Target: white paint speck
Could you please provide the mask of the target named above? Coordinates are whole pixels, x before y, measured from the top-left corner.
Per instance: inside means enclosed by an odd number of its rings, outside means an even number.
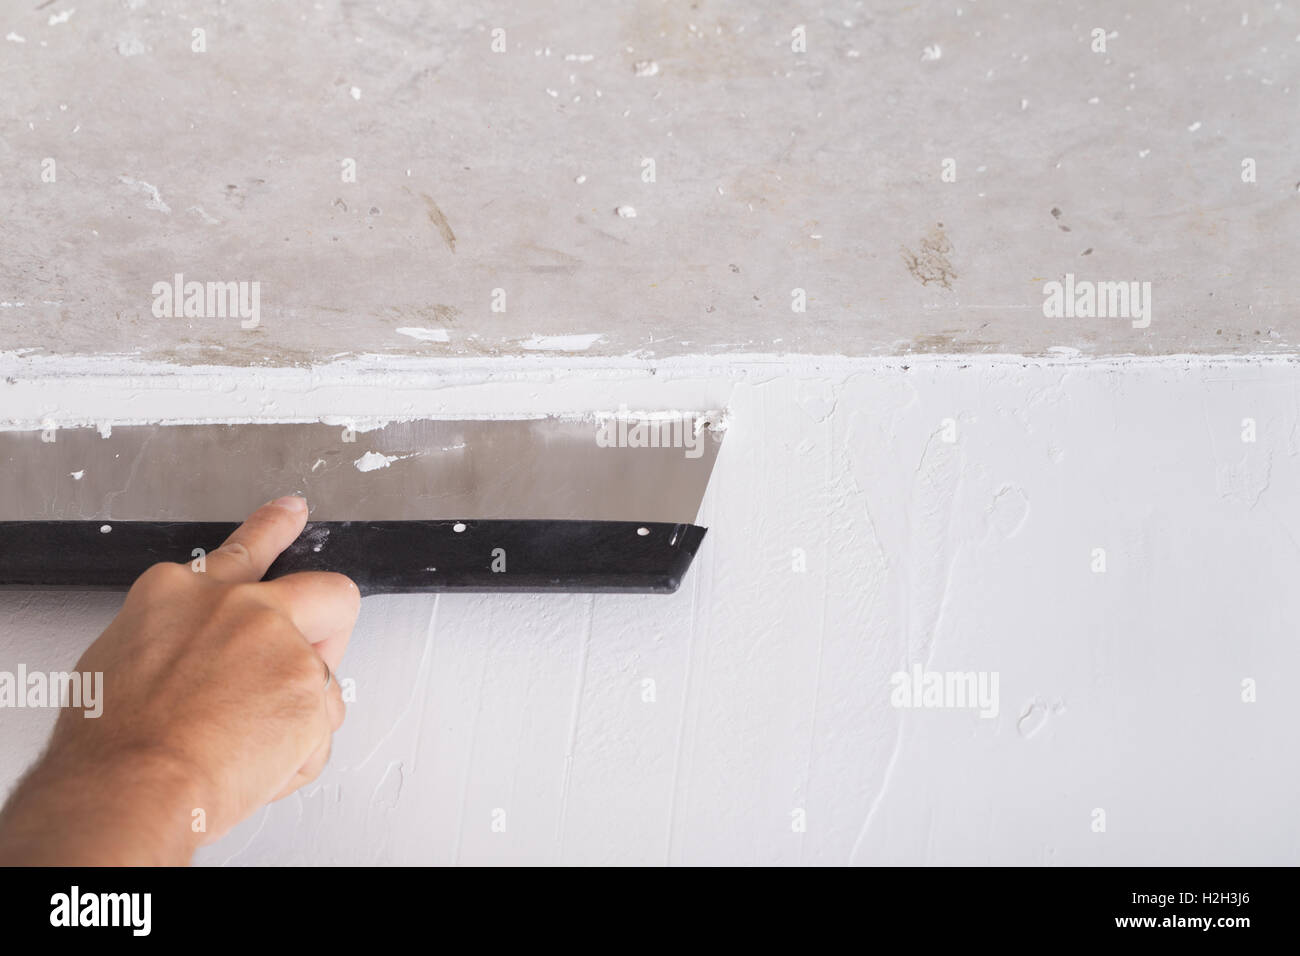
[[[1195,132],[1201,128],[1202,124],[1200,121],[1196,121],[1187,127],[1189,132]]]
[[[615,211],[619,217],[628,219],[637,217],[637,212],[634,207],[627,205],[619,205]]]
[[[520,342],[522,348],[532,351],[582,351],[587,349],[597,342],[603,340],[604,336],[599,333],[551,336],[543,336],[535,334],[528,339]]]
[[[571,62],[591,62],[596,57],[592,54],[567,54],[564,60]]]
[[[389,467],[394,461],[400,460],[403,456],[386,456],[377,452],[368,452],[354,462],[355,468],[363,473]]]
[[[936,61],[942,58],[942,48],[937,44],[932,44],[927,46],[923,49],[921,59],[924,61]]]
[[[575,183],[580,185],[586,182],[587,178],[584,174],[580,174],[574,179]]]
[[[350,88],[350,94],[354,100],[360,101],[361,96],[361,88],[354,86]]]
[[[49,15],[47,23],[50,26],[54,26],[67,23],[74,13],[76,12],[76,8],[72,8],[58,13],[53,13]]]
[[[112,526],[109,524],[102,524],[99,530],[102,534],[106,534],[112,532]]]
[[[1150,153],[1150,149],[1139,150],[1138,154],[1139,158],[1146,158]]]
[[[652,60],[637,61],[634,65],[634,74],[638,77],[646,77],[653,76],[659,73],[659,66],[656,61]]]
[[[70,476],[75,480],[80,481],[84,477],[85,469],[69,473]]]
[[[147,208],[167,214],[171,212],[170,208],[162,198],[158,188],[149,183],[124,176],[119,176],[119,181],[135,189],[148,195],[148,199],[145,204]]]
[[[26,41],[24,37],[12,31],[6,35],[5,39],[10,42],[19,43],[25,43]],[[1300,36],[1296,39],[1300,40]]]
[[[127,33],[120,33],[117,38],[116,49],[121,56],[128,57],[139,55],[145,53],[147,49],[143,41],[138,35]]]
[[[213,217],[204,210],[203,207],[195,205],[188,208],[188,211],[193,212],[200,216],[206,224],[219,224],[220,220]]]
[[[444,329],[439,329],[415,327],[403,327],[396,330],[399,334],[405,335],[423,341],[447,343],[450,339],[448,331]]]

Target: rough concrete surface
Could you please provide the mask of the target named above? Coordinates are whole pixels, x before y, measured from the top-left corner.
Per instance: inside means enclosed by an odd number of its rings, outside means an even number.
[[[1300,342],[1300,161],[1296,138],[1300,11],[1282,3],[975,2],[905,3],[665,2],[294,3],[127,0],[88,4],[28,2],[0,9],[0,350],[58,354],[125,354],[178,363],[303,364],[353,354],[494,355],[550,351],[650,357],[744,351],[863,355],[940,351],[1038,354],[1058,345],[1094,354],[1289,352]],[[1044,285],[1069,273],[1084,281],[1151,282],[1151,319],[1044,317]],[[255,329],[221,316],[154,316],[155,282],[258,282],[260,311]]]

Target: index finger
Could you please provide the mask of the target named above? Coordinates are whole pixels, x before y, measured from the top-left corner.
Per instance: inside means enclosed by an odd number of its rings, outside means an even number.
[[[286,496],[270,502],[253,512],[229,537],[222,545],[207,556],[206,571],[213,579],[232,583],[260,581],[277,556],[297,538],[305,526],[308,510],[306,500],[297,496]]]

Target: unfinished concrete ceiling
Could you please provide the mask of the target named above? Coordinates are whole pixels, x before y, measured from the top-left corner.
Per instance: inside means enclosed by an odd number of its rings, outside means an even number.
[[[595,356],[797,352],[864,355],[941,351],[1039,354],[1058,346],[1093,354],[1292,352],[1300,338],[1300,154],[1296,147],[1300,13],[1279,3],[984,2],[904,3],[670,2],[239,3],[133,0],[94,4],[8,4],[0,30],[0,349],[40,354],[120,353],[190,364],[297,364],[356,354],[487,355],[571,350]],[[1079,282],[1150,282],[1150,318],[1044,316],[1044,285],[1070,273]],[[156,284],[183,281],[259,284],[257,326],[243,329],[238,317],[155,315]]]

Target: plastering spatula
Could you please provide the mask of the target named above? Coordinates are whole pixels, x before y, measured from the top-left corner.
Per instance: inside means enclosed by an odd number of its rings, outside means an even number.
[[[312,510],[304,533],[271,567],[268,578],[303,570],[335,570],[353,577],[363,594],[455,590],[471,591],[670,592],[677,590],[706,532],[694,523],[723,435],[709,414],[627,418],[503,420],[424,420],[388,424],[368,431],[321,423],[146,425],[0,432],[0,588],[127,588],[146,567],[161,561],[188,562],[196,571],[243,517],[269,499],[294,492],[306,497]]]

